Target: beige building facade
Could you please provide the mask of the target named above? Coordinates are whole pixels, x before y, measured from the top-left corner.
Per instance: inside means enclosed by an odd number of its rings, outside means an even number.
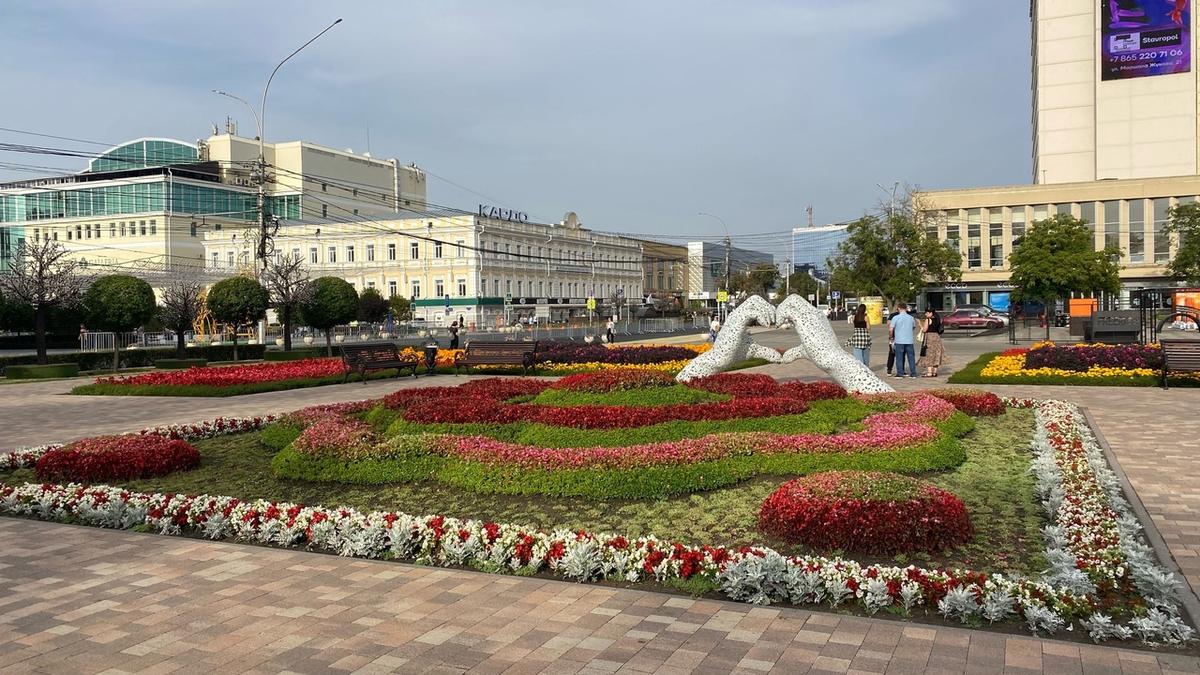
[[[302,221],[282,226],[274,242],[276,255],[304,259],[311,277],[336,276],[347,280],[359,290],[374,288],[385,297],[400,296],[413,300],[414,316],[442,327],[457,319],[469,325],[494,327],[523,318],[554,322],[588,316],[587,298],[597,298],[597,312],[617,294],[634,304],[640,302],[643,276],[641,243],[632,239],[587,230],[570,212],[560,223],[544,224],[472,214],[433,215],[402,212],[402,217]],[[202,241],[210,269],[225,274],[245,268],[253,261],[253,246],[245,234],[225,229],[205,233]]]

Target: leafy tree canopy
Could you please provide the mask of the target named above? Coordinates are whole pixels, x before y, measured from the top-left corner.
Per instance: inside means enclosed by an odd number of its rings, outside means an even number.
[[[327,276],[314,279],[314,290],[311,298],[300,305],[301,318],[303,323],[314,328],[326,330],[355,320],[358,310],[358,295],[353,286],[341,278]]]
[[[374,288],[365,288],[358,297],[357,320],[374,323],[382,322],[387,315],[389,307],[388,301],[384,299],[378,290]]]
[[[208,291],[206,302],[213,319],[219,322],[242,326],[255,322],[264,316],[269,302],[268,292],[260,283],[250,277],[236,276],[217,282]]]
[[[1010,253],[1011,282],[1015,287],[1013,298],[1017,300],[1034,300],[1046,302],[1067,297],[1073,292],[1118,292],[1120,287],[1119,272],[1119,249],[1096,250],[1094,229],[1087,222],[1066,214],[1058,214],[1050,218],[1032,223],[1021,243]]]
[[[961,278],[961,254],[946,243],[926,235],[926,228],[933,223],[917,208],[894,211],[890,214],[865,216],[849,225],[847,239],[842,242],[830,260],[837,288],[863,295],[880,295],[892,307],[898,302],[913,300],[929,282],[943,283]]]
[[[156,313],[156,299],[151,286],[146,282],[133,276],[123,275],[111,275],[98,278],[92,282],[84,294],[83,304],[86,309],[86,322],[89,328],[120,333],[134,330],[146,324]]]
[[[1178,243],[1176,253],[1167,266],[1168,272],[1173,278],[1186,281],[1192,284],[1200,283],[1200,203],[1190,202],[1176,205],[1170,209],[1168,222],[1164,230],[1165,235],[1178,235]]]

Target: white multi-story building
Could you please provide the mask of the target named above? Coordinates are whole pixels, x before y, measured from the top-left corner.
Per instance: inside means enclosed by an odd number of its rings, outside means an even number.
[[[308,220],[283,224],[273,242],[275,254],[306,260],[311,277],[334,276],[346,279],[358,289],[375,288],[385,297],[400,296],[413,300],[414,316],[443,326],[456,318],[482,327],[534,316],[545,322],[588,316],[588,298],[594,298],[597,312],[611,311],[613,297],[636,303],[642,297],[642,248],[637,240],[585,230],[572,212],[557,224],[530,223],[523,214],[480,207],[479,213],[402,213],[396,218],[342,218],[335,220]],[[218,271],[248,268],[253,262],[252,243],[244,232],[227,229],[205,233],[203,243],[209,268]]]
[[[774,259],[771,254],[734,247],[727,248],[723,243],[698,241],[687,243],[688,261],[687,269],[688,277],[688,299],[692,301],[700,301],[715,307],[717,302],[717,292],[725,288],[726,276],[743,274],[760,265],[774,265]]]

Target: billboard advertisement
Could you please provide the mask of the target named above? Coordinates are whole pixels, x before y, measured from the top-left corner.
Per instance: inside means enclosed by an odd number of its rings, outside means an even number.
[[[988,305],[994,310],[998,312],[1005,312],[1009,311],[1011,303],[1011,293],[1007,291],[1002,292],[998,291],[993,291],[989,293]]]
[[[1099,0],[1101,9],[1100,42],[1101,73],[1103,81],[1135,78],[1158,75],[1190,72],[1190,0]]]

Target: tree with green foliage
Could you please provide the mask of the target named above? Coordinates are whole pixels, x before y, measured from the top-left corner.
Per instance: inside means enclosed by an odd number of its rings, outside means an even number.
[[[300,305],[300,316],[303,323],[313,328],[324,331],[328,356],[332,356],[332,328],[355,320],[358,312],[359,297],[353,286],[341,278],[325,276],[313,280],[314,290],[310,299]]]
[[[364,289],[358,298],[357,321],[376,323],[382,322],[386,317],[389,309],[389,302],[385,300],[377,289],[369,287]]]
[[[198,282],[185,279],[180,279],[173,282],[163,289],[163,295],[158,317],[162,323],[176,333],[176,357],[180,359],[186,358],[186,332],[191,329],[204,304],[202,297],[203,285]]]
[[[781,277],[777,266],[769,263],[764,263],[755,266],[746,273],[746,279],[747,291],[751,293],[761,293],[764,298],[768,296],[771,289],[774,288]]]
[[[238,360],[237,335],[241,327],[250,325],[263,318],[269,303],[269,292],[257,281],[247,276],[235,276],[218,282],[209,289],[206,299],[207,306],[214,320],[221,323],[233,325],[233,347],[234,361]]]
[[[69,258],[66,247],[55,240],[27,238],[20,244],[8,270],[0,275],[0,289],[10,301],[31,307],[34,315],[34,327],[37,364],[47,365],[46,336],[47,323],[52,312],[77,305],[82,296],[85,282],[80,272],[78,261]]]
[[[1200,202],[1186,202],[1170,208],[1168,222],[1163,230],[1163,236],[1178,236],[1178,242],[1175,255],[1168,264],[1167,271],[1171,277],[1193,284],[1200,283]]]
[[[8,331],[16,333],[28,332],[33,330],[34,320],[34,312],[32,307],[25,303],[9,299],[0,291],[0,331]]]
[[[955,248],[925,234],[931,223],[924,211],[911,207],[893,210],[884,215],[868,215],[850,224],[845,239],[830,260],[833,277],[839,280],[838,289],[861,295],[881,295],[890,308],[899,302],[913,300],[929,282],[944,283],[961,278],[961,255]]]
[[[113,332],[113,372],[118,370],[122,334],[140,328],[153,317],[156,311],[156,300],[153,290],[147,282],[129,275],[111,275],[98,278],[91,283],[83,297],[87,325],[93,328]]]
[[[393,319],[397,321],[409,321],[412,317],[412,305],[409,299],[401,295],[393,295],[388,300],[388,304],[393,316]]]
[[[1094,229],[1087,222],[1067,214],[1058,214],[1050,218],[1033,222],[1022,240],[1009,255],[1011,283],[1015,286],[1012,297],[1015,301],[1041,301],[1047,307],[1046,336],[1048,340],[1053,318],[1051,312],[1056,300],[1069,297],[1071,293],[1116,293],[1120,290],[1119,265],[1120,250],[1111,248],[1096,251]]]
[[[797,294],[806,299],[810,295],[818,295],[821,284],[805,270],[799,270],[792,273],[788,278],[786,284],[786,291],[791,294]]]

